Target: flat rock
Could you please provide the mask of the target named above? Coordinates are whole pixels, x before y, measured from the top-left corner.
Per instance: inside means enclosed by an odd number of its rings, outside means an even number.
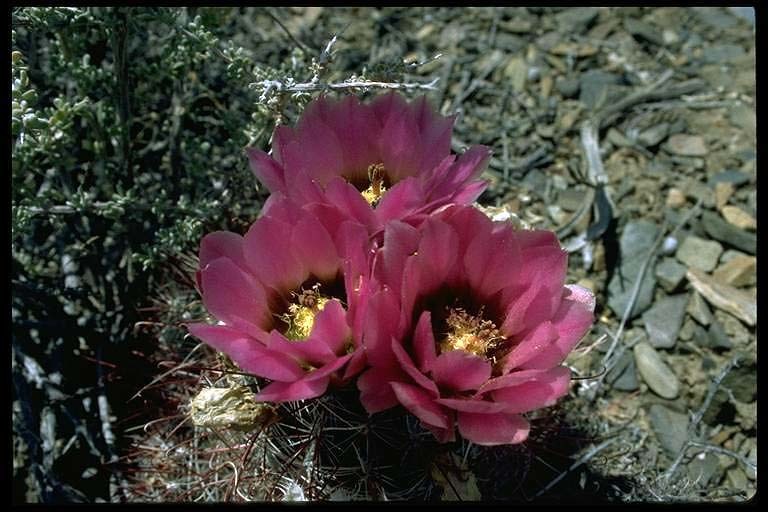
[[[679,395],[679,381],[677,377],[667,364],[664,362],[658,352],[648,342],[641,341],[633,347],[637,369],[644,381],[650,389],[663,398],[671,400],[675,398]]]
[[[720,7],[693,7],[692,10],[702,22],[714,29],[723,30],[729,29],[733,27],[738,23],[738,19],[728,11]]]
[[[726,205],[721,210],[721,212],[726,221],[740,229],[745,230],[756,230],[757,227],[755,218],[746,212],[736,206]]]
[[[665,297],[653,304],[653,306],[644,313],[642,317],[651,345],[657,348],[670,348],[674,346],[685,315],[685,309],[688,302],[688,296],[685,294]]]
[[[666,201],[666,205],[671,208],[678,209],[686,204],[686,197],[684,193],[678,188],[673,187],[668,190]]]
[[[743,172],[736,170],[724,170],[712,176],[708,179],[708,183],[715,186],[719,183],[729,183],[736,187],[748,183],[750,180],[750,176]]]
[[[721,324],[718,321],[714,320],[710,325],[706,334],[706,338],[702,338],[701,342],[706,340],[706,345],[713,348],[729,349],[733,347],[733,343]]]
[[[616,313],[618,317],[622,317],[629,304],[635,282],[639,275],[648,252],[659,233],[659,227],[654,223],[644,220],[628,222],[625,226],[620,239],[620,250],[621,258],[619,267],[612,277],[608,285],[608,306]],[[636,317],[649,307],[653,299],[653,294],[656,283],[653,270],[653,260],[648,266],[640,286],[639,293],[630,313],[629,319]]]
[[[638,389],[639,385],[635,363],[633,356],[629,351],[625,351],[619,359],[615,366],[610,370],[606,376],[606,381],[611,385],[613,389],[630,392]]]
[[[713,270],[716,266],[723,251],[723,247],[718,242],[707,240],[694,236],[688,236],[679,247],[676,254],[678,260],[688,266],[708,272]]]
[[[701,217],[701,224],[707,234],[714,239],[750,254],[756,254],[756,236],[727,222],[714,212],[708,211],[703,211]]]
[[[702,59],[705,63],[712,64],[727,64],[746,55],[746,52],[743,47],[739,45],[726,43],[709,46],[702,51]]]
[[[580,34],[586,31],[594,22],[599,14],[599,10],[594,7],[580,7],[578,8],[567,8],[555,15],[559,30],[569,34]]]
[[[559,79],[555,82],[555,87],[558,92],[565,98],[571,98],[575,97],[578,93],[580,89],[580,81],[574,77]]]
[[[694,291],[692,294],[685,311],[700,324],[706,326],[710,325],[713,317],[712,313],[704,299],[698,292]]]
[[[686,271],[686,267],[682,265],[672,258],[667,257],[657,264],[655,270],[655,275],[664,290],[668,292],[672,292],[678,289],[685,277]]]
[[[750,294],[729,285],[722,283],[706,273],[694,268],[689,268],[686,275],[693,288],[701,294],[710,304],[731,314],[751,326],[756,325],[756,299]]]
[[[688,470],[689,478],[702,486],[706,486],[711,480],[717,481],[720,479],[715,477],[720,474],[719,458],[711,452],[702,452],[694,457],[688,464]]]
[[[733,184],[729,182],[717,182],[715,185],[715,203],[718,210],[722,208],[726,205],[733,194],[735,188]]]
[[[756,258],[752,256],[742,255],[736,255],[721,265],[713,272],[712,277],[726,284],[737,287],[746,286],[751,286],[756,284]]]
[[[660,444],[667,454],[672,458],[676,457],[679,452],[688,439],[688,431],[689,419],[687,415],[672,410],[660,404],[653,404],[649,410],[649,417],[651,428],[653,429]]]
[[[639,143],[645,147],[655,147],[666,139],[669,134],[670,126],[668,123],[663,122],[652,126],[640,132],[637,138],[638,143]]]
[[[674,154],[684,156],[704,156],[709,152],[704,141],[703,137],[697,135],[679,134],[670,136],[667,142],[667,149]]]
[[[654,26],[636,18],[628,17],[624,19],[624,27],[631,35],[640,40],[649,42],[659,46],[664,45],[664,39],[661,33]]]
[[[608,97],[611,87],[620,84],[620,79],[617,75],[600,70],[590,70],[580,75],[580,93],[579,100],[591,109],[595,108],[602,104]]]

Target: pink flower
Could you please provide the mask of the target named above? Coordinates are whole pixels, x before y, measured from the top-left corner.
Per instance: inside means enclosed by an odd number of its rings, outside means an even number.
[[[218,325],[199,323],[187,325],[190,332],[216,349],[227,354],[245,371],[272,380],[258,395],[261,400],[276,402],[312,398],[322,394],[332,379],[338,379],[345,364],[346,368],[341,380],[345,381],[361,370],[365,362],[362,350],[358,350],[362,318],[358,313],[367,301],[368,234],[362,226],[352,221],[341,222],[332,234],[326,229],[321,219],[285,199],[271,198],[269,209],[250,228],[244,237],[231,232],[221,231],[210,233],[202,239],[200,250],[200,268],[197,279],[204,305],[219,321]]]
[[[520,443],[528,437],[529,425],[522,413],[550,405],[567,392],[571,373],[561,363],[593,323],[594,295],[579,286],[564,286],[567,257],[552,232],[516,230],[507,223],[494,223],[473,207],[451,206],[431,216],[416,228],[398,220],[386,226],[383,245],[376,255],[372,275],[382,286],[370,296],[364,327],[363,344],[371,367],[358,380],[362,403],[371,414],[401,403],[443,442],[454,439],[454,424],[464,438],[481,445]]]
[[[342,210],[376,233],[391,219],[403,219],[416,214],[427,214],[446,204],[471,204],[482,192],[487,184],[478,178],[490,157],[489,148],[474,145],[458,158],[450,152],[453,117],[443,117],[430,108],[424,96],[409,104],[397,93],[389,93],[364,106],[355,96],[347,96],[337,102],[322,96],[309,104],[295,128],[280,126],[274,132],[271,156],[255,148],[248,150],[251,167],[258,179],[272,192],[288,196],[303,205],[322,203]]]

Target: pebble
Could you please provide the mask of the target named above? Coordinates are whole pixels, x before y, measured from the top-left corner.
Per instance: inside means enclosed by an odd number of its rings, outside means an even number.
[[[752,444],[752,446],[748,454],[747,459],[754,464],[757,465],[757,449],[756,444]],[[756,468],[751,468],[747,467],[745,472],[747,477],[748,478],[753,481],[756,480]]]
[[[662,255],[671,255],[677,250],[678,246],[678,241],[676,237],[670,236],[666,236],[662,242],[661,251]]]
[[[670,125],[667,123],[660,123],[642,131],[637,138],[638,143],[639,143],[645,147],[655,147],[666,139],[669,134]]]
[[[657,31],[655,27],[643,21],[636,18],[628,17],[624,19],[624,28],[632,35],[636,38],[645,41],[661,46],[664,44],[664,39],[662,34]]]
[[[712,271],[716,266],[723,251],[723,247],[718,242],[707,240],[694,236],[688,236],[682,243],[678,249],[676,255],[677,259],[688,266],[708,272]]]
[[[713,313],[715,318],[723,327],[730,340],[736,345],[743,347],[749,345],[750,342],[754,342],[755,338],[750,332],[744,324],[732,315],[716,309]]]
[[[720,322],[714,320],[710,325],[709,329],[706,334],[707,345],[711,348],[716,348],[729,349],[733,347],[730,338],[725,331]]]
[[[701,21],[712,28],[719,30],[724,30],[729,29],[738,23],[738,19],[728,11],[717,7],[707,6],[709,7],[692,7],[691,9]]]
[[[667,28],[662,31],[662,36],[664,43],[668,46],[673,46],[679,42],[680,38],[677,32]]]
[[[668,191],[667,195],[666,204],[668,207],[676,209],[680,208],[686,204],[686,196],[680,189],[672,187]]]
[[[655,433],[661,446],[671,458],[676,457],[680,450],[688,439],[688,429],[689,419],[687,415],[672,410],[660,404],[653,404],[649,410],[649,418],[651,426]]]
[[[625,351],[619,359],[614,367],[610,370],[606,376],[607,382],[611,385],[613,389],[629,392],[637,390],[639,386],[634,358],[629,351]]]
[[[757,311],[756,310],[756,301],[752,295],[736,288],[722,283],[705,273],[695,268],[689,268],[686,275],[693,288],[697,290],[711,304],[716,307],[733,315],[750,326],[754,326],[756,322]]]
[[[729,183],[736,187],[748,183],[750,180],[750,176],[743,172],[735,170],[724,170],[710,177],[708,181],[710,185],[716,185],[719,183]]]
[[[571,34],[580,34],[586,31],[598,17],[599,11],[596,7],[580,7],[578,8],[568,8],[556,14],[555,16],[560,32]]]
[[[685,277],[686,267],[680,264],[672,258],[667,257],[656,265],[655,273],[656,277],[663,288],[668,292],[673,292],[679,287]]]
[[[733,183],[727,182],[716,182],[715,185],[715,203],[718,210],[722,209],[728,202],[734,191],[734,187]]]
[[[642,317],[651,345],[657,348],[672,348],[677,340],[678,334],[683,322],[686,306],[688,302],[688,298],[686,294],[665,297],[655,302],[653,306],[644,313]]]
[[[741,209],[735,206],[727,205],[722,208],[721,212],[726,221],[740,229],[745,230],[756,230],[757,226],[756,223],[756,219]]]
[[[705,156],[708,152],[703,137],[696,135],[680,134],[676,134],[671,136],[667,142],[667,148],[674,154],[684,156]]]
[[[641,341],[634,346],[633,350],[638,371],[650,389],[663,398],[671,400],[677,397],[679,393],[679,382],[677,377],[667,364],[662,360],[658,352],[647,342]]]
[[[694,291],[691,296],[686,309],[690,316],[696,320],[700,324],[707,327],[712,321],[712,312],[703,298],[698,292]]]
[[[739,58],[743,57],[746,53],[742,46],[733,44],[720,44],[707,47],[702,53],[702,61],[708,64],[727,64]]]
[[[752,403],[755,399],[757,395],[757,369],[755,361],[743,360],[739,366],[732,369],[722,380],[722,387],[730,390],[736,400],[743,403]]]
[[[729,223],[713,212],[707,211],[703,211],[701,217],[701,224],[708,235],[717,240],[753,255],[756,253],[756,236]]]
[[[719,459],[714,453],[708,452],[701,452],[692,459],[688,464],[688,468],[689,478],[694,481],[698,482],[699,485],[706,486],[720,471]],[[720,480],[717,477],[715,481]]]
[[[647,256],[648,250],[652,245],[659,233],[659,226],[647,220],[638,221],[628,222],[625,226],[619,241],[621,258],[619,267],[612,277],[608,285],[609,296],[608,305],[617,316],[622,317],[631,297],[635,281]],[[636,317],[647,309],[652,301],[656,280],[651,268],[646,271],[636,300],[630,314],[629,319]],[[652,260],[649,265],[654,265]]]
[[[571,212],[577,211],[584,201],[586,191],[572,188],[568,188],[558,193],[558,204],[565,210]]]
[[[558,79],[555,84],[556,90],[565,98],[571,98],[575,97],[578,93],[580,89],[580,83],[578,79],[579,78],[571,77],[570,78]]]
[[[751,286],[756,284],[756,258],[752,256],[742,255],[737,255],[728,259],[728,261],[722,264],[713,272],[712,276],[716,279],[726,284],[737,287],[746,286]]]
[[[748,483],[747,478],[744,472],[738,467],[727,470],[727,478],[731,487],[740,490],[746,490],[747,484]]]
[[[580,93],[579,100],[591,109],[595,108],[605,101],[611,87],[619,84],[620,80],[617,75],[600,70],[590,70],[580,75]]]

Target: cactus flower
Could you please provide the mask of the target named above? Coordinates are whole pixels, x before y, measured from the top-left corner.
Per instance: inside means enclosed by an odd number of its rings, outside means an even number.
[[[518,444],[528,437],[529,424],[522,414],[551,404],[567,393],[571,371],[561,363],[592,325],[595,299],[586,288],[565,285],[567,258],[553,232],[518,230],[508,223],[493,222],[475,208],[452,205],[432,215],[416,227],[394,219],[385,228],[382,245],[373,262],[373,278],[381,284],[370,296],[363,331],[363,343],[370,368],[357,380],[362,402],[370,414],[401,403],[443,442],[455,439],[455,426],[464,438],[481,445]]]
[[[341,222],[332,234],[325,228],[321,219],[284,198],[274,198],[265,214],[255,221],[244,236],[225,231],[209,233],[201,242],[197,281],[204,305],[219,322],[215,325],[200,323],[189,324],[188,329],[192,334],[228,356],[245,371],[272,380],[257,396],[258,400],[276,402],[311,398],[321,395],[332,380],[346,381],[363,368],[363,352],[358,350],[361,321],[356,321],[359,309],[366,301],[367,252],[368,234],[360,224],[351,221]]]
[[[432,109],[424,96],[410,103],[395,92],[378,97],[369,104],[361,104],[355,96],[347,96],[337,101],[322,96],[309,104],[295,127],[280,126],[274,131],[271,156],[255,148],[247,149],[251,167],[257,177],[271,192],[290,197],[303,206],[318,203],[343,210],[375,233],[380,232],[386,222],[393,219],[404,219],[412,215],[424,215],[448,204],[471,204],[486,188],[486,182],[478,178],[489,158],[489,149],[484,146],[473,146],[458,157],[450,152],[453,117],[444,117]]]

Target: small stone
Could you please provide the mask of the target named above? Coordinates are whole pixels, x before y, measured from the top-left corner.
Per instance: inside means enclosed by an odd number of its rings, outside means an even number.
[[[748,478],[753,481],[756,480],[757,451],[756,444],[752,444],[752,446],[748,454],[747,459],[754,464],[755,467],[747,467],[745,472],[747,477]]]
[[[708,64],[727,64],[746,55],[744,48],[739,45],[731,44],[719,44],[710,46],[704,49],[702,55],[702,60]]]
[[[702,22],[714,29],[719,30],[726,30],[731,28],[738,23],[737,18],[728,11],[722,8],[709,6],[705,7],[692,7],[691,9]]]
[[[756,132],[756,113],[754,107],[743,104],[739,104],[729,110],[729,118],[732,124],[743,129],[748,133],[745,134],[754,140]]]
[[[757,406],[756,402],[744,403],[737,400],[736,401],[732,400],[731,403],[736,408],[737,421],[745,431],[752,430],[756,426]]]
[[[754,255],[756,252],[756,235],[740,229],[724,220],[718,215],[713,212],[707,211],[703,211],[701,215],[701,225],[709,236],[725,244],[732,246],[745,252]]]
[[[651,25],[636,18],[628,17],[624,19],[624,28],[637,39],[648,42],[660,46],[664,44],[663,36]]]
[[[716,320],[722,325],[724,330],[732,343],[740,347],[744,347],[755,341],[755,337],[739,319],[730,314],[720,310],[714,310],[713,314]]]
[[[682,294],[680,295],[665,297],[658,301],[649,309],[642,316],[651,345],[656,348],[670,348],[674,346],[684,318],[685,310],[688,299],[687,295]]]
[[[735,206],[727,205],[722,208],[721,212],[726,221],[740,229],[747,230],[756,230],[756,219],[741,209]]]
[[[723,379],[721,385],[723,388],[728,389],[737,401],[748,404],[754,402],[757,396],[757,368],[754,360],[744,360],[738,367],[734,367]]]
[[[629,304],[635,282],[647,257],[648,250],[653,244],[659,232],[659,227],[652,222],[641,220],[626,223],[619,242],[620,246],[621,262],[619,269],[615,272],[608,285],[608,305],[620,318]],[[630,313],[629,319],[635,318],[649,307],[653,299],[653,294],[656,282],[653,272],[648,269],[645,274],[640,286],[640,290]],[[653,266],[653,261],[649,264]]]
[[[570,34],[580,34],[586,31],[594,22],[599,14],[599,10],[594,7],[580,7],[578,8],[567,8],[555,15],[560,32]]]
[[[719,322],[715,320],[711,324],[706,334],[707,345],[712,348],[729,349],[733,347],[729,337]]]
[[[695,321],[690,318],[686,318],[683,323],[683,325],[678,335],[678,338],[684,341],[689,341],[698,335],[697,328],[701,328]]]
[[[621,356],[614,367],[610,370],[606,376],[606,380],[613,388],[617,390],[629,392],[637,390],[639,386],[634,358],[627,350]]]
[[[686,196],[680,189],[672,187],[668,191],[667,195],[666,204],[668,207],[676,209],[680,208],[686,204]]]
[[[504,75],[509,81],[514,91],[518,93],[522,92],[525,88],[525,84],[527,79],[528,67],[525,61],[522,57],[513,57],[504,69]]]
[[[697,290],[712,305],[735,316],[750,326],[754,326],[756,322],[757,311],[755,298],[750,294],[728,285],[722,283],[705,273],[695,268],[689,268],[686,275],[693,288]]]
[[[674,253],[677,249],[679,244],[677,238],[670,236],[666,236],[662,242],[661,251],[662,255],[670,255]]]
[[[717,242],[703,239],[695,236],[689,236],[683,242],[678,249],[676,256],[678,260],[690,267],[696,268],[708,272],[713,270],[716,266],[723,249],[721,245]]]
[[[638,371],[650,389],[663,398],[671,400],[677,397],[679,393],[679,382],[677,377],[667,364],[662,360],[658,352],[648,342],[642,341],[634,346],[633,350]]]
[[[655,147],[666,139],[669,134],[670,124],[662,122],[644,130],[637,136],[637,142],[645,147]]]
[[[746,286],[751,286],[756,284],[756,258],[752,256],[742,255],[737,255],[721,265],[713,272],[712,277],[726,284],[737,287]]]
[[[577,211],[584,201],[586,191],[572,188],[568,188],[558,193],[558,204],[565,210],[571,212]]]
[[[748,183],[750,180],[750,176],[746,173],[734,170],[725,170],[710,177],[708,181],[710,185],[716,185],[719,183],[727,183],[731,184],[735,187]]]
[[[667,28],[663,30],[662,35],[663,40],[665,45],[669,46],[673,46],[679,43],[680,39],[679,35],[673,30]]]
[[[702,452],[695,456],[688,465],[689,478],[694,481],[698,482],[699,485],[705,486],[718,474],[720,469],[718,456],[710,452]]]
[[[748,482],[745,473],[738,467],[727,470],[727,478],[730,485],[734,488],[740,490],[746,490]]]
[[[580,83],[578,78],[572,77],[559,79],[555,82],[555,87],[560,94],[565,98],[571,98],[575,97],[578,93],[580,88]]]
[[[684,156],[705,156],[708,152],[707,148],[702,137],[693,135],[681,134],[675,134],[670,137],[667,143],[667,148],[674,154]]]
[[[734,184],[727,182],[717,182],[715,185],[715,203],[718,210],[722,209],[728,202],[734,191]]]
[[[586,105],[590,109],[598,107],[603,104],[607,100],[611,87],[618,85],[620,81],[619,76],[600,70],[590,70],[580,75],[580,93],[579,100]]]
[[[660,404],[653,404],[649,410],[649,418],[651,426],[655,433],[658,439],[660,444],[667,454],[672,458],[676,457],[679,452],[688,439],[688,429],[689,419],[687,415],[672,410]]]
[[[686,310],[690,315],[693,318],[700,324],[707,327],[712,321],[712,313],[703,298],[699,293],[694,291],[692,294]]]
[[[656,266],[655,274],[662,287],[668,292],[673,292],[679,287],[685,277],[686,267],[680,264],[672,258],[666,257],[660,262]]]
[[[565,223],[568,217],[568,216],[559,205],[547,205],[547,211],[555,226],[559,226]]]

